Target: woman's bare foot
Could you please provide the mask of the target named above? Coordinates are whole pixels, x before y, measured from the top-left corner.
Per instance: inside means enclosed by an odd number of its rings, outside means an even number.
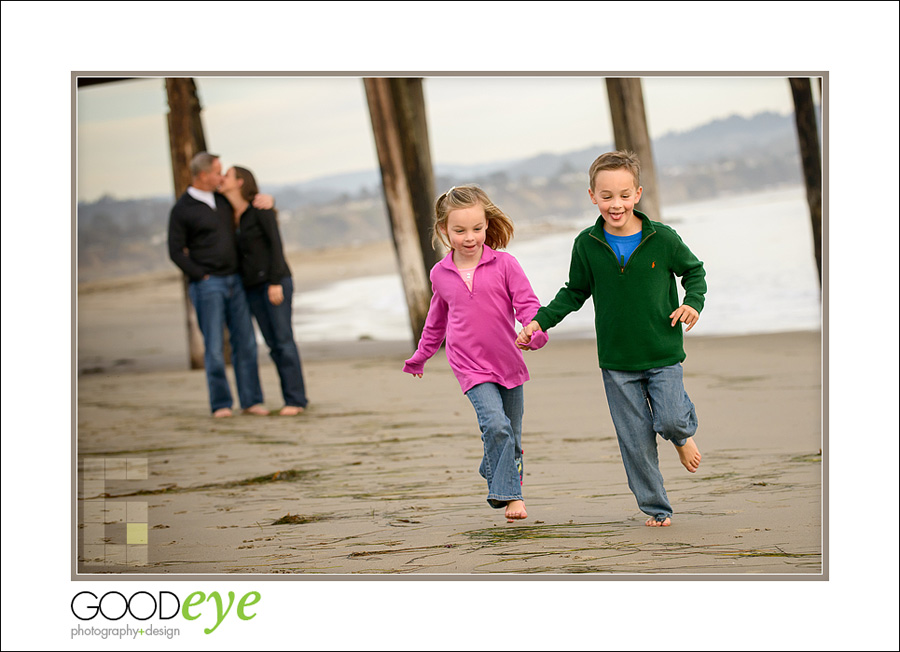
[[[514,522],[515,520],[527,518],[527,514],[524,501],[520,500],[512,500],[507,503],[505,515],[508,522]]]
[[[675,446],[681,462],[686,469],[692,473],[696,472],[699,467],[702,455],[692,437],[688,438],[683,446]]]
[[[213,418],[227,418],[233,416],[232,409],[225,407],[227,408],[221,408],[216,410],[212,413]]]
[[[304,408],[299,406],[291,406],[285,405],[279,412],[279,416],[295,416],[300,414],[304,412]]]
[[[246,415],[261,416],[265,416],[269,415],[269,411],[260,404],[256,404],[245,409],[241,412]]]
[[[654,517],[650,517],[645,523],[646,526],[653,527],[666,527],[671,526],[671,520],[668,516],[664,521],[659,521]]]

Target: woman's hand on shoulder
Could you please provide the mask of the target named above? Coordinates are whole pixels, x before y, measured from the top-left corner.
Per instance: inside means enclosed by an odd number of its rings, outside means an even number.
[[[267,194],[259,193],[253,197],[252,204],[256,209],[269,210],[274,208],[274,197]]]

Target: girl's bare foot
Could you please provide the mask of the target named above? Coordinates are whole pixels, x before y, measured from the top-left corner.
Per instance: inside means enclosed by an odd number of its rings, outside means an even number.
[[[689,472],[693,473],[698,470],[702,455],[692,437],[688,438],[683,446],[675,446],[682,464]]]
[[[659,521],[654,517],[650,517],[645,523],[646,526],[653,527],[666,527],[671,526],[671,520],[668,516],[664,521]]]
[[[297,406],[290,406],[286,405],[280,410],[279,415],[284,416],[295,416],[300,414],[304,412],[304,408]]]
[[[221,408],[214,411],[212,416],[215,418],[227,418],[233,416],[232,409],[225,407],[227,408]]]
[[[508,522],[514,522],[514,520],[523,519],[527,518],[527,514],[524,501],[520,500],[512,500],[507,503],[505,515]]]

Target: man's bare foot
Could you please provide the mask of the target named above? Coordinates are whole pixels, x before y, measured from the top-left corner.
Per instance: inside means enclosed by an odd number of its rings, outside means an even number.
[[[528,518],[524,502],[521,500],[512,500],[507,503],[505,515],[508,522],[513,522],[516,520]]]
[[[285,405],[279,412],[279,416],[295,416],[300,414],[304,412],[304,408],[299,406],[293,406]]]
[[[225,407],[227,408],[221,408],[214,411],[212,415],[215,418],[227,418],[233,416],[232,409]]]
[[[689,437],[683,446],[675,446],[681,462],[686,469],[692,473],[696,472],[699,467],[702,455],[692,437]]]
[[[267,416],[270,412],[260,404],[257,404],[243,410],[242,413],[246,415],[261,416]]]
[[[671,526],[671,520],[668,516],[664,521],[659,521],[654,517],[650,517],[645,523],[646,526],[653,527],[666,527]]]

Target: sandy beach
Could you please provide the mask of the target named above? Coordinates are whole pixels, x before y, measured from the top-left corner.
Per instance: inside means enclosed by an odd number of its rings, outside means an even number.
[[[204,371],[188,371],[181,279],[172,272],[82,285],[78,290],[77,463],[77,575],[120,573],[153,576],[229,574],[285,574],[298,579],[329,575],[463,577],[467,576],[664,577],[700,576],[824,578],[823,467],[821,334],[817,332],[688,338],[685,382],[701,421],[696,440],[704,456],[699,472],[691,475],[682,467],[672,446],[661,441],[661,467],[675,512],[671,528],[647,528],[627,486],[591,340],[554,338],[545,350],[529,353],[524,432],[526,520],[511,524],[485,502],[486,486],[477,471],[482,449],[475,416],[441,353],[431,360],[421,381],[400,372],[413,343],[367,341],[327,344],[299,343],[311,405],[302,417],[209,418]],[[390,244],[290,256],[297,293],[343,278],[390,272],[395,264]],[[262,345],[259,367],[268,408],[281,407],[277,374]]]

